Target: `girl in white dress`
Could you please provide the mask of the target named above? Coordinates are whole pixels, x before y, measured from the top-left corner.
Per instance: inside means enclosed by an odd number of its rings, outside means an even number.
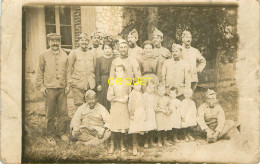
[[[130,125],[128,133],[131,134],[133,134],[133,155],[137,155],[137,146],[138,148],[137,134],[144,134],[145,128],[146,130],[145,118],[146,116],[144,104],[143,97],[141,90],[141,86],[140,84],[132,86],[135,87],[129,95],[129,98],[128,107],[130,118]]]
[[[193,92],[192,89],[189,88],[184,90],[184,95],[185,99],[183,100],[182,100],[180,108],[182,121],[182,127],[184,134],[186,142],[187,141],[192,141],[196,140],[192,137],[192,127],[198,126],[197,125],[197,121],[196,117],[197,115],[197,111],[195,103],[191,98]]]
[[[169,105],[168,107],[171,112],[171,117],[172,127],[173,129],[171,135],[172,133],[172,142],[181,142],[178,139],[179,135],[179,131],[181,127],[181,119],[180,106],[181,102],[180,100],[176,98],[178,90],[174,87],[172,87],[169,92],[170,100]]]
[[[171,118],[171,114],[168,107],[169,103],[169,96],[166,95],[166,93],[165,86],[161,84],[161,85],[158,86],[158,91],[157,89],[158,94],[157,107],[156,105],[155,111],[156,115],[155,113],[156,118],[157,128],[158,146],[161,147],[162,147],[162,143],[163,144],[167,146],[172,145],[168,142],[167,137],[167,132],[172,130]],[[163,138],[163,142],[162,140]]]
[[[111,140],[109,153],[112,154],[114,151],[115,134],[120,136],[120,142],[121,150],[124,151],[126,150],[125,145],[126,138],[127,132],[129,128],[129,120],[128,103],[128,99],[131,89],[131,85],[122,84],[124,85],[116,84],[113,85],[109,85],[107,96],[108,101],[112,102],[111,103],[110,116],[110,122],[109,124],[111,132]],[[124,78],[125,72],[125,67],[122,65],[118,65],[115,69],[115,73],[117,78]],[[112,82],[110,83],[113,84]]]
[[[145,89],[145,91],[143,95],[143,96],[145,107],[146,116],[145,121],[146,126],[145,141],[144,148],[148,148],[149,142],[150,140],[151,145],[154,146],[155,146],[154,139],[154,130],[158,129],[157,128],[155,116],[155,109],[156,105],[157,105],[155,100],[156,100],[155,90],[155,86],[154,82],[151,81],[150,85],[149,86],[147,82],[147,85]]]

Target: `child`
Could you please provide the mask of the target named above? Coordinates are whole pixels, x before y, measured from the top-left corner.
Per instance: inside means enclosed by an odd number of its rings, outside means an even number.
[[[143,97],[141,90],[141,85],[139,84],[135,85],[134,83],[134,88],[130,94],[129,96],[128,111],[129,109],[130,121],[129,134],[133,133],[133,155],[136,156],[137,154],[138,141],[137,140],[137,133],[144,134],[145,128],[145,111]]]
[[[129,121],[128,104],[127,106],[128,100],[128,96],[131,90],[131,86],[129,85],[122,85],[116,84],[114,85],[109,85],[108,93],[107,94],[107,98],[111,103],[110,115],[111,117],[110,124],[111,136],[111,140],[109,153],[111,154],[114,152],[114,148],[115,136],[116,134],[120,135],[120,142],[121,150],[125,152],[125,145],[126,133],[129,128]],[[118,65],[115,69],[115,74],[117,78],[124,78],[125,72],[125,67],[122,65]]]
[[[168,109],[169,98],[166,94],[165,86],[163,85],[159,85],[158,88],[158,96],[157,105],[155,109],[156,115],[157,130],[158,142],[158,146],[161,147],[162,147],[162,137],[163,139],[163,144],[167,146],[171,145],[167,140],[167,131],[168,131],[172,130],[171,119],[171,115],[169,110]]]
[[[184,95],[185,99],[183,100],[182,100],[180,108],[182,121],[182,126],[186,142],[187,141],[194,141],[195,139],[191,136],[192,128],[193,127],[197,125],[197,119],[196,121],[197,112],[195,103],[192,99],[191,101],[192,91],[193,90],[189,88],[189,89],[184,90]]]
[[[145,140],[144,148],[148,148],[148,147],[149,140],[152,146],[155,146],[154,139],[154,130],[158,129],[157,128],[155,116],[155,108],[157,104],[155,103],[156,97],[155,93],[154,95],[155,86],[154,82],[151,81],[150,85],[148,85],[148,81],[146,85],[147,85],[145,89],[145,94],[144,92],[143,96],[145,107],[146,117],[145,121],[146,125],[146,129]]]
[[[173,86],[170,90],[169,94],[170,98],[169,106],[168,107],[171,112],[171,118],[173,130],[172,131],[172,141],[175,142],[181,142],[178,140],[178,136],[179,130],[181,127],[181,118],[180,107],[181,101],[176,98],[178,90],[174,87]]]

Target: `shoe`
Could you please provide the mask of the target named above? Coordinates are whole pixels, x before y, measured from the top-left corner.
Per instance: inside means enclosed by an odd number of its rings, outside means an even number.
[[[51,145],[56,145],[56,140],[52,137],[46,137],[47,142]]]
[[[169,143],[166,137],[165,139],[164,137],[163,141],[163,145],[168,146],[170,146],[173,145]]]
[[[148,143],[145,143],[144,146],[144,148],[148,148]]]
[[[65,142],[65,143],[69,143],[69,137],[68,136],[64,134],[65,135],[60,136],[61,140]]]
[[[126,151],[125,145],[123,144],[121,144],[121,151]]]
[[[212,137],[208,138],[207,137],[207,142],[210,143],[214,143],[214,138]]]
[[[193,136],[189,135],[188,137],[190,141],[195,141],[195,138]]]
[[[157,145],[153,140],[149,141],[151,142],[151,146],[154,147],[158,146]]]
[[[177,138],[173,138],[172,141],[174,143],[180,143],[181,141]]]
[[[188,142],[191,140],[187,137],[185,137],[185,141]]]

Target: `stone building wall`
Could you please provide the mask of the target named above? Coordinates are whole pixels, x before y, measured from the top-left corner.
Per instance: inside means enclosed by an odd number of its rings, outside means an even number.
[[[96,30],[108,35],[115,37],[121,32],[123,24],[123,7],[113,6],[98,6],[100,7],[96,7]]]

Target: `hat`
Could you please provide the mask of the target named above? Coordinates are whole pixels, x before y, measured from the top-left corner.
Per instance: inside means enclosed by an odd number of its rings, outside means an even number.
[[[182,46],[179,44],[177,44],[173,43],[172,45],[172,49],[177,48],[181,50],[182,50]]]
[[[159,36],[163,37],[163,33],[159,30],[156,28],[155,28],[153,32],[153,36]]]
[[[133,29],[129,34],[128,36],[132,35],[133,36],[137,39],[138,39],[138,31],[137,33],[136,29]]]
[[[127,41],[123,39],[119,39],[119,45],[123,43],[127,44],[128,46],[128,42]]]
[[[95,91],[91,90],[88,90],[85,94],[85,98],[88,99],[94,97],[92,96],[96,96],[96,95]]]
[[[102,37],[102,33],[100,32],[92,32],[91,35],[91,37],[96,36]]]
[[[47,39],[61,39],[62,38],[61,35],[60,35],[56,33],[51,33],[47,34]]]
[[[216,98],[216,92],[213,90],[208,89],[206,95],[207,98]]]
[[[182,38],[188,35],[191,36],[191,32],[189,31],[185,31],[187,30],[183,31],[182,36]]]
[[[89,39],[87,33],[82,33],[79,35],[79,39],[84,38]]]

